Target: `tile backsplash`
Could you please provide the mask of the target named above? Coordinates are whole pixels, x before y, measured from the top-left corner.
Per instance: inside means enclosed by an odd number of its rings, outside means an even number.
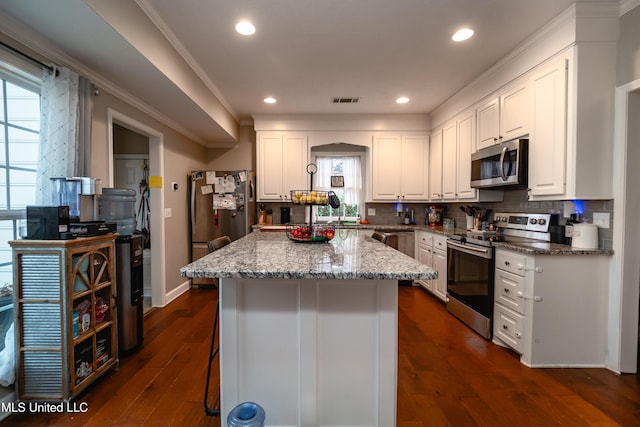
[[[499,202],[471,203],[444,203],[436,205],[445,208],[444,217],[453,218],[457,227],[466,227],[466,216],[459,208],[464,205],[471,205],[493,210],[489,220],[492,221],[494,212],[556,213],[560,214],[560,224],[564,224],[565,220],[563,214],[568,215],[573,212],[564,212],[565,206],[565,201],[528,201],[526,189],[505,191],[503,201]],[[588,222],[592,222],[594,212],[610,213],[610,229],[599,228],[599,247],[605,249],[612,249],[613,223],[613,200],[584,200],[584,219]],[[403,216],[399,216],[396,212],[394,203],[367,203],[361,216],[368,219],[370,224],[377,225],[399,224],[403,223]],[[264,203],[266,209],[272,211],[274,225],[280,223],[280,207],[291,207],[291,222],[305,222],[305,209],[301,206],[296,206],[289,203]],[[413,211],[416,224],[426,224],[426,210],[436,203],[408,203],[404,206]],[[369,209],[375,209],[375,216],[366,215]]]

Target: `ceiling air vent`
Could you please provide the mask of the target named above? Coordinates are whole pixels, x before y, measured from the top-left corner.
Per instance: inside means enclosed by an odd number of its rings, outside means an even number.
[[[332,98],[332,103],[335,104],[355,104],[359,102],[360,98],[358,97],[336,97]]]

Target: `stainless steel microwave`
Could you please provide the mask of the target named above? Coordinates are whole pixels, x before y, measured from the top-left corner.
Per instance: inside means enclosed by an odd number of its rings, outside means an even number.
[[[528,139],[516,139],[479,150],[471,155],[471,187],[476,188],[488,188],[499,189],[522,188],[527,186],[528,166]]]

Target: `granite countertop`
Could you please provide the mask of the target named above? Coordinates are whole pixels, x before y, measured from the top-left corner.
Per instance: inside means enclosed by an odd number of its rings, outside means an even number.
[[[254,232],[180,269],[180,275],[184,277],[213,278],[273,278],[296,279],[359,279],[402,280],[437,279],[437,271],[402,253],[371,238],[368,231],[356,229],[338,229],[333,240],[327,243],[300,243],[289,240],[284,232]]]
[[[510,250],[531,255],[613,255],[614,251],[610,249],[584,249],[574,248],[570,245],[546,242],[526,241],[511,241],[509,242],[493,242],[494,247]],[[467,231],[464,229],[445,229],[442,227],[434,227],[420,226],[420,229],[438,234],[447,235],[460,232],[461,234]]]
[[[583,249],[573,248],[569,245],[554,243],[526,241],[513,241],[511,242],[494,242],[495,248],[501,248],[532,255],[614,255],[613,249]],[[445,228],[441,226],[433,227],[426,225],[418,224],[414,225],[394,224],[368,224],[364,225],[336,225],[336,228],[372,230],[372,229],[389,232],[414,231],[419,230],[447,236],[456,233],[464,233],[468,230],[457,228]],[[262,229],[270,227],[284,230],[284,226],[253,226],[258,229]]]

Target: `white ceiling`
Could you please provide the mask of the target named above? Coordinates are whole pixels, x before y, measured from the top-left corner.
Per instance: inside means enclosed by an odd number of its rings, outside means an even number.
[[[0,5],[0,26],[7,34],[54,61],[69,66],[115,94],[135,101],[136,106],[164,120],[180,131],[207,146],[224,146],[233,141],[239,123],[251,120],[254,115],[277,114],[428,114],[571,5],[575,0],[171,0],[1,0]],[[258,30],[253,37],[241,36],[234,31],[235,23],[242,18],[252,20]],[[471,40],[457,44],[450,40],[452,33],[462,26],[471,26],[477,33]],[[359,104],[332,104],[332,97],[361,97]],[[402,95],[410,97],[412,102],[402,105],[396,104],[395,99]],[[265,96],[275,96],[279,102],[274,105],[263,104]]]

